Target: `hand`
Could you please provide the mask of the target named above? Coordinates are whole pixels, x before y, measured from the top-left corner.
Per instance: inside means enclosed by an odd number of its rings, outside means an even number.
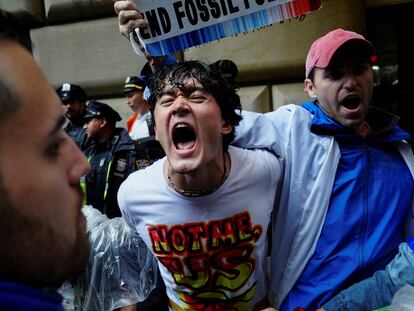
[[[115,11],[118,16],[118,24],[120,33],[129,40],[129,34],[136,28],[144,28],[148,26],[148,23],[138,9],[134,2],[124,1],[115,1],[114,6]]]
[[[144,28],[148,26],[148,22],[144,18],[143,14],[141,14],[138,8],[135,3],[129,1],[121,0],[114,3],[114,7],[115,11],[118,16],[118,24],[120,33],[129,40],[130,38],[130,33],[136,28]],[[164,64],[165,56],[153,57],[148,54],[145,50],[141,50],[148,61],[150,65],[153,72],[157,71]]]

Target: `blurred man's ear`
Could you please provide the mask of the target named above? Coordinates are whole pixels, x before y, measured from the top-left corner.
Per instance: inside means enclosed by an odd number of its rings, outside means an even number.
[[[308,94],[311,98],[315,98],[317,97],[315,93],[315,88],[313,83],[312,80],[307,78],[307,79],[304,80],[304,91],[308,93]]]

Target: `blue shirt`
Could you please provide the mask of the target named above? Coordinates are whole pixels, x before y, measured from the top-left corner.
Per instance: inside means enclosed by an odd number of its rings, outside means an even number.
[[[54,292],[47,292],[43,290],[34,288],[24,285],[8,281],[4,281],[0,280],[0,310],[26,311],[28,310],[33,311],[63,311],[62,302],[62,296]]]

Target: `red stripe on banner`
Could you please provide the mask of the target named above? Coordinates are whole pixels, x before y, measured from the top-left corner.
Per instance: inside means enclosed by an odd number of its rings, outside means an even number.
[[[288,7],[289,15],[291,17],[295,17],[300,15],[305,14],[318,9],[321,8],[321,0],[296,0],[288,3]]]

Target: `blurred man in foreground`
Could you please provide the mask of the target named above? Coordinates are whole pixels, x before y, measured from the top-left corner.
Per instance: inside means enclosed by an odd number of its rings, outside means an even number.
[[[74,275],[83,269],[88,259],[89,251],[85,219],[81,211],[82,195],[79,180],[89,169],[89,165],[82,153],[62,128],[65,121],[58,96],[49,84],[28,50],[11,39],[8,32],[12,31],[7,15],[2,13],[0,25],[0,211],[0,233],[3,238],[0,248],[0,310],[61,310],[61,297],[52,291],[44,291],[45,287],[59,286],[62,281]],[[42,116],[42,122],[36,116]]]

